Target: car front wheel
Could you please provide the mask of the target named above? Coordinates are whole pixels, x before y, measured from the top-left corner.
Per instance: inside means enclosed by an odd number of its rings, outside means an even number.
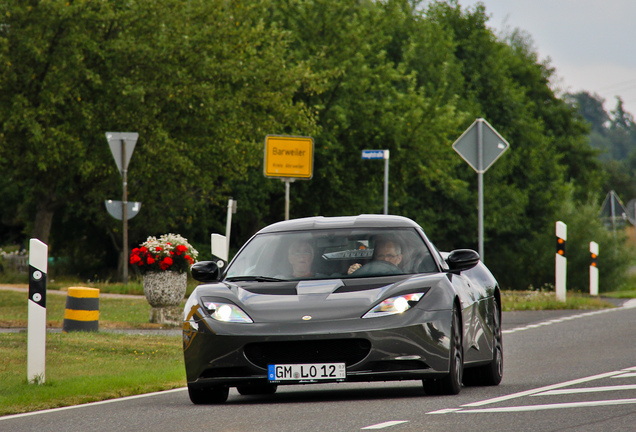
[[[495,386],[500,384],[503,374],[503,341],[501,325],[501,318],[500,309],[498,304],[495,300],[493,311],[493,352],[492,359],[488,364],[478,367],[466,370],[464,376],[464,384],[468,386]]]
[[[423,383],[425,392],[430,395],[455,395],[459,393],[461,389],[463,372],[463,356],[462,333],[462,324],[456,304],[453,309],[452,321],[450,335],[450,340],[449,373],[444,378],[433,380],[425,380]]]

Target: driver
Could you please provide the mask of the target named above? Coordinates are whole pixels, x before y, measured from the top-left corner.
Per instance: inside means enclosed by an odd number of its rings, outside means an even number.
[[[395,241],[387,239],[380,239],[376,244],[374,252],[374,260],[379,261],[386,261],[391,263],[396,266],[400,264],[402,260],[401,246]],[[349,275],[362,267],[361,263],[354,263],[349,268],[347,274]]]
[[[305,240],[301,240],[293,243],[290,247],[288,253],[288,260],[292,266],[292,276],[297,278],[308,277],[313,277],[315,273],[311,272],[311,268],[314,256],[314,252],[313,248],[309,242]]]

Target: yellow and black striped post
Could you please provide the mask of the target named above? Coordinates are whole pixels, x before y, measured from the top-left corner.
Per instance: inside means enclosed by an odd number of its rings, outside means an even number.
[[[65,333],[75,331],[98,331],[99,321],[99,289],[83,287],[70,287],[68,291],[62,331]]]

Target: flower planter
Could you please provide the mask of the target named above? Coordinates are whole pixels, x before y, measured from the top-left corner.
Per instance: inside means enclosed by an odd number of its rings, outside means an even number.
[[[198,255],[198,251],[189,244],[180,234],[162,234],[159,239],[150,235],[145,242],[131,252],[129,263],[140,271],[143,275],[144,294],[152,308],[150,314],[150,322],[171,325],[182,325],[183,319],[183,313],[180,305],[186,293],[187,273]]]
[[[150,318],[150,322],[168,325],[182,325],[183,311],[180,304],[184,299],[186,291],[187,279],[187,274],[171,271],[162,271],[160,272],[152,272],[146,273],[143,277],[143,281],[144,293],[148,302],[151,306]]]

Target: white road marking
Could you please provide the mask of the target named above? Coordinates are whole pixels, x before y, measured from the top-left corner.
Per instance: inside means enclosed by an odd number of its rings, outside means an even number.
[[[636,373],[632,372],[633,373],[625,373],[617,376],[611,377],[614,378],[631,378],[636,377]]]
[[[570,394],[591,393],[613,391],[617,391],[632,390],[636,389],[636,385],[618,385],[616,386],[609,386],[595,387],[579,388],[569,389],[555,390],[530,395],[534,397],[539,396],[546,396],[559,395]],[[616,378],[615,376],[610,378]]]
[[[621,307],[609,309],[604,309],[570,316],[559,318],[537,323],[502,331],[503,334],[509,334],[517,332],[549,325],[563,322],[571,320],[585,317],[617,311],[623,309],[627,309],[636,308],[636,299],[630,299],[624,303]]]
[[[364,430],[381,429],[397,425],[399,424],[408,423],[408,421],[388,421],[386,422],[381,423],[374,425],[368,426],[360,429]]]
[[[463,407],[476,407],[509,400],[547,391],[553,390],[578,384],[592,381],[609,377],[623,373],[620,371],[614,371],[593,376],[569,381],[562,383],[547,386],[520,392],[486,400],[463,405]]]
[[[625,308],[636,308],[636,299],[631,299],[624,303],[622,307]]]
[[[572,408],[632,404],[636,404],[636,399],[624,399],[589,401],[535,405],[531,405],[491,408],[473,408],[527,396],[549,396],[582,393],[590,393],[614,391],[636,390],[636,385],[621,385],[563,389],[567,387],[602,379],[622,377],[633,377],[636,367],[631,367],[620,370],[591,376],[520,392],[463,405],[459,408],[448,408],[430,412],[426,414],[472,413],[484,413],[538,411],[542,410]]]
[[[494,408],[486,408],[456,411],[459,413],[491,413],[514,412],[523,412],[556,409],[573,408],[590,407],[616,405],[632,404],[636,404],[636,399],[620,399],[618,400],[609,400],[591,401],[568,403],[561,403],[540,405],[518,406]]]
[[[628,304],[626,302],[625,305],[619,308],[610,309],[606,309],[590,312],[554,319],[538,323],[526,325],[526,326],[505,330],[502,331],[503,334],[510,334],[530,329],[534,329],[537,328],[567,321],[575,319],[597,315],[611,312],[623,309],[624,308],[629,308],[636,307],[636,303],[632,306],[624,306]]]
[[[460,408],[450,408],[446,409],[443,409],[431,412],[426,413],[428,414],[445,414],[457,412],[462,411],[462,409]]]

